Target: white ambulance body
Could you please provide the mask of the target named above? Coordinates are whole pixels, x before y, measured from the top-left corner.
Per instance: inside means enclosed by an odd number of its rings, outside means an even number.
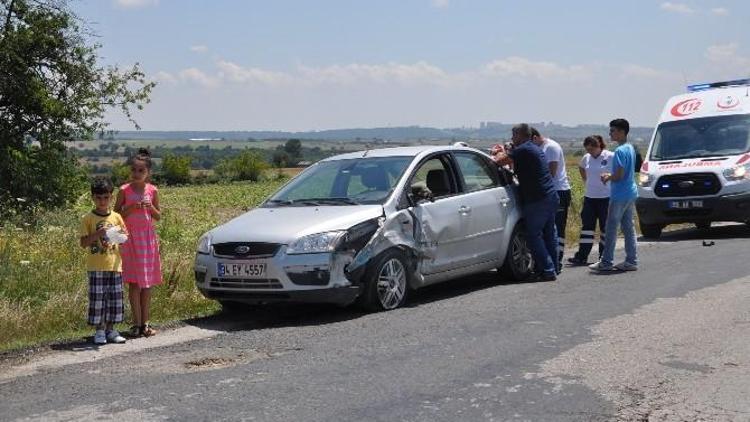
[[[651,141],[639,175],[639,197],[636,203],[642,234],[648,238],[658,238],[666,224],[693,223],[699,228],[705,228],[715,221],[730,221],[750,223],[750,79],[689,86],[687,94],[675,96],[667,102]]]

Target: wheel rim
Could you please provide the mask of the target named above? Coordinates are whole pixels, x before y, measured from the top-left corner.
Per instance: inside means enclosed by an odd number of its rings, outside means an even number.
[[[518,274],[530,271],[533,263],[530,251],[526,243],[520,235],[516,235],[513,239],[512,246],[512,260],[514,268]]]
[[[395,258],[391,258],[382,266],[377,278],[377,291],[380,303],[384,309],[394,309],[400,304],[404,297],[406,290],[406,271],[401,261]]]

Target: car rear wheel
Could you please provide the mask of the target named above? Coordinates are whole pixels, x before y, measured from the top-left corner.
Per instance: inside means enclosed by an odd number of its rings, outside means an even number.
[[[499,269],[500,275],[504,278],[516,281],[522,281],[527,279],[531,273],[533,266],[533,261],[532,256],[527,244],[524,233],[519,224],[514,230],[512,235],[511,240],[503,265]]]
[[[365,276],[364,292],[360,303],[367,309],[374,311],[379,311],[396,309],[404,303],[408,292],[410,275],[405,255],[399,249],[390,249],[381,254],[367,272]]]
[[[662,235],[663,226],[659,225],[652,225],[640,223],[641,232],[644,238],[651,239],[657,239]]]

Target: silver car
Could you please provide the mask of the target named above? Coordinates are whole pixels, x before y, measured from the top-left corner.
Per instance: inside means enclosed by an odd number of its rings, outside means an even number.
[[[496,269],[505,277],[520,280],[529,275],[532,262],[520,224],[521,219],[512,176],[495,165],[485,153],[471,148],[456,146],[424,146],[371,150],[340,155],[323,160],[307,168],[258,207],[204,234],[199,242],[195,263],[196,284],[202,294],[229,307],[238,303],[311,302],[347,305],[357,301],[371,310],[390,310],[402,305],[410,291],[445,280]]]

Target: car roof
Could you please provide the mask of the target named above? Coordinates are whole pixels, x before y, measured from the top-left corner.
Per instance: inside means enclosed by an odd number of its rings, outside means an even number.
[[[477,152],[478,150],[468,147],[463,147],[448,145],[424,145],[420,146],[397,147],[374,149],[360,151],[342,154],[327,158],[320,161],[331,161],[349,159],[356,159],[380,157],[393,157],[402,156],[415,157],[421,155],[425,155],[437,152],[454,151],[472,151]]]

